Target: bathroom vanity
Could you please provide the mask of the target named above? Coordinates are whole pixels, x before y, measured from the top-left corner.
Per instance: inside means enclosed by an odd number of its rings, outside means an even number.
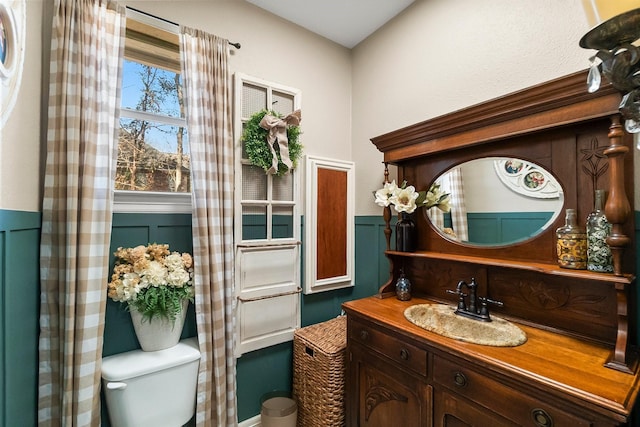
[[[635,232],[633,213],[633,168],[632,137],[623,131],[618,112],[620,95],[610,86],[590,95],[585,89],[586,72],[580,72],[371,139],[384,156],[384,162],[398,167],[398,183],[405,181],[423,191],[444,174],[475,159],[490,159],[498,169],[514,159],[539,180],[533,186],[549,181],[558,185],[551,197],[561,201],[540,222],[538,229],[492,244],[473,242],[447,232],[419,208],[413,215],[417,234],[417,251],[407,252],[391,250],[391,210],[385,208],[387,256],[391,275],[375,296],[342,304],[348,316],[346,398],[347,426],[614,426],[631,424],[640,383],[636,350]],[[527,335],[526,343],[512,347],[482,345],[447,337],[411,323],[403,312],[412,305],[432,303],[456,306],[460,297],[451,292],[459,282],[473,279],[478,283],[477,294],[503,304],[489,307],[491,314],[518,326]],[[560,268],[557,263],[555,230],[564,224],[564,209],[573,208],[583,220],[593,208],[595,190],[601,187],[609,192],[605,212],[614,229],[608,241],[614,255],[614,274]],[[403,271],[413,284],[413,299],[404,302],[395,298],[394,286]]]

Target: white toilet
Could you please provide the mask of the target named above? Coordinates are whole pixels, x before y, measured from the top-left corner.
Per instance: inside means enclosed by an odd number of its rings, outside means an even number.
[[[192,417],[195,411],[196,388],[200,354],[196,337],[180,341],[176,346],[164,350],[149,352],[137,350],[102,358],[102,376],[109,416],[112,427],[180,427],[187,423]]]

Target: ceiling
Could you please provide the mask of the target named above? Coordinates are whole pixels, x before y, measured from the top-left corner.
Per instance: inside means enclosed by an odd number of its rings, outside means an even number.
[[[352,48],[414,2],[413,0],[279,0],[247,0],[248,2],[348,48]]]

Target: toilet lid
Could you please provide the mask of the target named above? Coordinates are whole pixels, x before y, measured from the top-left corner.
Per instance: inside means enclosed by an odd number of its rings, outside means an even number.
[[[106,357],[102,359],[102,378],[108,381],[122,381],[165,369],[195,361],[201,357],[198,348],[197,338],[190,338],[181,341],[175,346],[164,350],[148,352],[137,350],[127,352]]]

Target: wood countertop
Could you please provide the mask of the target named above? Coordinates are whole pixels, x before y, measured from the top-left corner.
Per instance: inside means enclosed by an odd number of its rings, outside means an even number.
[[[344,303],[343,307],[348,316],[354,315],[384,327],[422,346],[426,346],[433,353],[442,353],[472,362],[476,365],[518,383],[524,389],[540,390],[577,403],[585,403],[602,414],[624,421],[628,419],[640,388],[638,368],[633,375],[604,367],[611,354],[612,348],[514,322],[527,334],[527,342],[517,347],[495,347],[473,344],[452,339],[430,332],[415,325],[405,318],[404,311],[409,306],[434,302],[414,297],[411,301],[401,301],[393,297],[384,299],[371,297]]]

